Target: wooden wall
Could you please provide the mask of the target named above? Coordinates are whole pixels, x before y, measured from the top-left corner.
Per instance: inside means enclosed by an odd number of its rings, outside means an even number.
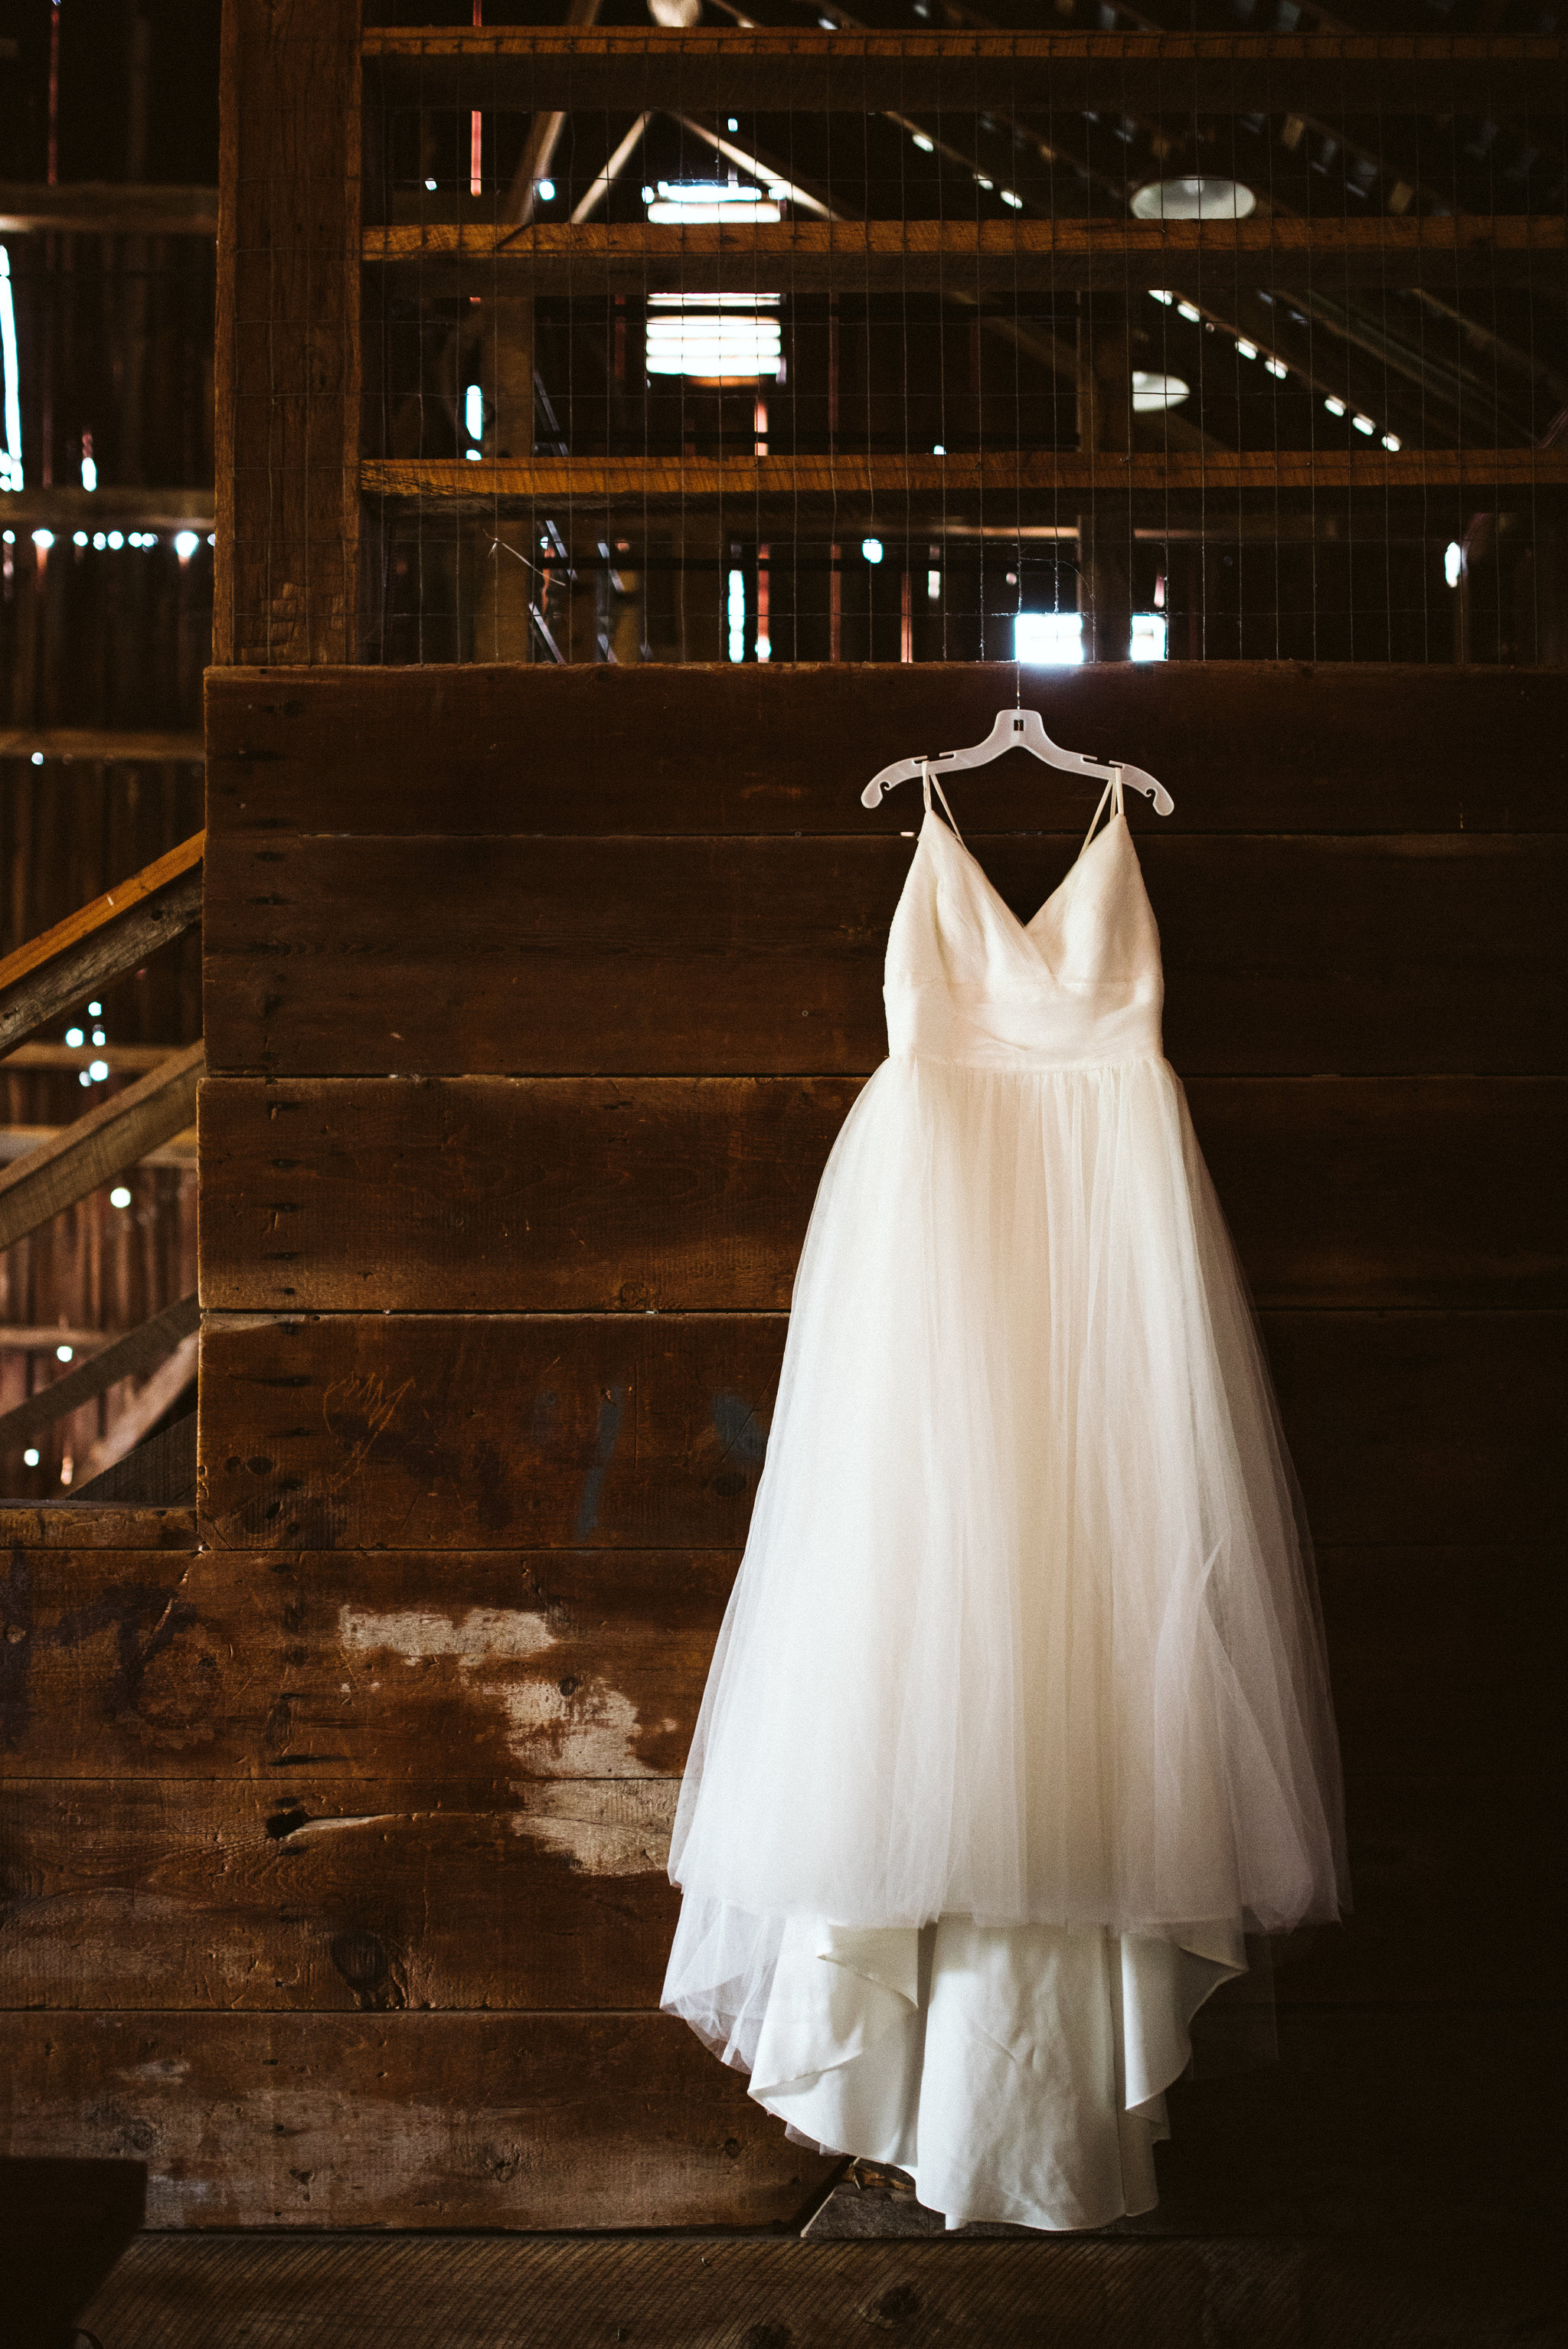
[[[153,2225],[528,2228],[790,2224],[829,2178],[655,2002],[675,1909],[662,1858],[683,1754],[760,1467],[794,1260],[823,1156],[860,1081],[881,1056],[882,945],[920,806],[907,790],[868,816],[857,787],[891,756],[975,738],[1013,689],[1010,669],[217,670],[210,679],[200,1524],[153,1550],[17,1521],[8,1599],[10,1902],[0,1946],[9,2150],[143,2157]],[[1282,1971],[1279,2068],[1184,2088],[1151,2230],[1199,2236],[1526,2225],[1542,2208],[1550,2106],[1536,2092],[1554,1923],[1544,1804],[1561,1464],[1563,684],[1548,673],[1191,667],[1059,673],[1025,682],[1060,740],[1150,766],[1176,794],[1171,823],[1131,812],[1167,957],[1170,1043],[1251,1275],[1317,1539],[1347,1768],[1357,1912]],[[1030,912],[1073,854],[1088,803],[1023,762],[966,784],[959,817],[1010,902]]]

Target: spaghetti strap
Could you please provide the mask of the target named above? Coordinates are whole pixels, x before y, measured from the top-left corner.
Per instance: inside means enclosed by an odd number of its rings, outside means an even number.
[[[928,763],[922,761],[922,771],[924,806],[927,812],[931,812],[933,802],[932,794],[934,790],[949,825],[961,844],[965,845],[945,794],[939,781],[932,776]]]
[[[1079,853],[1080,857],[1091,842],[1109,801],[1113,817],[1119,817],[1124,813],[1120,770],[1117,768],[1107,783],[1096,808]]]

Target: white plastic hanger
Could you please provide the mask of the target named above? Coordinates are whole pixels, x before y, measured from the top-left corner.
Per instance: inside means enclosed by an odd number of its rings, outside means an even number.
[[[944,773],[985,765],[1014,748],[1022,748],[1048,765],[1082,778],[1120,781],[1150,796],[1159,815],[1169,816],[1175,806],[1170,793],[1156,779],[1136,766],[1098,763],[1087,756],[1064,750],[1047,736],[1038,711],[1020,709],[1000,710],[988,735],[980,742],[963,750],[915,756],[896,761],[879,771],[861,792],[862,804],[874,809],[885,792],[903,781],[918,778],[923,769]]]

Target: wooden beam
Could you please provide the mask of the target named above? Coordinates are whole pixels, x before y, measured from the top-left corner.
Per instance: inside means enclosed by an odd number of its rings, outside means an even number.
[[[160,1066],[182,1047],[173,1045],[106,1045],[102,1047],[30,1042],[18,1047],[0,1059],[0,1070],[6,1072],[26,1068],[82,1070],[101,1059],[112,1072],[143,1071]]]
[[[110,979],[141,964],[149,955],[201,918],[205,833],[200,833],[0,962],[0,1056],[7,1053],[45,1023]]]
[[[108,1432],[90,1446],[81,1465],[80,1481],[84,1486],[128,1456],[198,1375],[199,1332],[193,1330],[185,1336],[163,1362],[151,1371],[137,1394],[125,1407]]]
[[[40,1124],[0,1126],[0,1163],[8,1163],[24,1157],[68,1130],[63,1126]],[[189,1166],[196,1164],[196,1129],[191,1127],[149,1152],[137,1162],[139,1166]],[[15,1342],[4,1325],[0,1323],[0,1345]]]
[[[359,417],[359,0],[230,0],[223,12],[220,120],[221,233],[219,241],[215,373],[217,550],[213,631],[214,659],[291,665],[353,658],[356,640],[358,493],[356,473]]]
[[[26,974],[50,961],[106,926],[134,905],[154,895],[168,884],[201,864],[204,854],[205,832],[192,835],[136,874],[0,960],[0,999]]]
[[[47,526],[57,533],[124,527],[171,532],[188,528],[205,533],[214,529],[214,497],[210,488],[167,488],[107,485],[93,492],[70,484],[44,488],[29,488],[3,497],[5,524],[21,531]]]
[[[77,1119],[56,1138],[0,1173],[0,1248],[5,1248],[67,1206],[136,1164],[147,1150],[166,1142],[190,1123],[195,1112],[197,1087],[203,1068],[204,1048],[200,1041]]]
[[[1047,108],[1056,114],[1111,109],[1190,119],[1193,112],[1468,114],[1561,108],[1566,44],[1560,38],[1269,34],[914,32],[770,28],[401,28],[366,27],[362,47],[387,102],[399,107],[705,112],[722,107],[750,112],[941,109],[948,114]]]
[[[1239,222],[1138,222],[1111,220],[902,221],[793,220],[778,225],[667,227],[641,222],[380,225],[364,230],[364,259],[402,272],[418,269],[423,292],[525,273],[531,291],[596,295],[606,288],[844,293],[858,290],[949,292],[1169,288],[1184,293],[1305,285],[1384,288],[1426,284],[1529,282],[1539,270],[1560,271],[1568,245],[1568,220],[1521,215],[1352,221],[1265,216]]]
[[[0,1454],[15,1449],[60,1418],[97,1398],[125,1377],[148,1378],[200,1324],[198,1298],[192,1293],[107,1346],[90,1361],[71,1371],[0,1417]]]
[[[84,233],[216,236],[218,226],[218,190],[214,187],[90,181],[57,185],[0,181],[0,233],[12,235],[44,231]]]
[[[846,500],[918,500],[942,510],[983,497],[1121,495],[1274,496],[1285,492],[1406,493],[1451,490],[1487,502],[1508,492],[1523,495],[1568,488],[1568,448],[1386,450],[1372,446],[1352,450],[1171,452],[1063,451],[867,457],[854,454],[726,458],[555,458],[485,461],[371,460],[360,467],[366,494],[479,503],[497,499],[626,506],[776,500],[788,508],[808,500],[841,509]]]
[[[111,729],[71,728],[0,728],[0,757],[34,760],[202,764],[206,756],[201,735],[172,731],[139,731]]]

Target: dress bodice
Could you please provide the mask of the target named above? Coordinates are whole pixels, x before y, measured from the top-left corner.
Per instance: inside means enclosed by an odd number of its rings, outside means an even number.
[[[928,810],[889,936],[884,989],[891,1054],[1016,1072],[1089,1067],[1161,1057],[1163,987],[1158,931],[1126,819],[1118,812],[1090,839],[1061,883],[1026,925],[1008,908],[970,851],[935,812]]]

